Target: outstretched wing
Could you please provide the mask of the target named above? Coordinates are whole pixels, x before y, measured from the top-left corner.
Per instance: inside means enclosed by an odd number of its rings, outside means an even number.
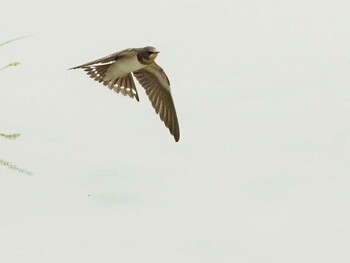
[[[174,103],[172,97],[170,87],[170,83],[165,73],[161,67],[154,62],[148,66],[139,70],[132,72],[142,86],[144,87],[149,98],[157,114],[159,114],[160,118],[173,136],[176,142],[179,140],[180,134],[178,121]]]
[[[69,69],[83,69],[90,77],[106,86],[111,89],[126,96],[133,98],[135,97],[138,102],[139,100],[138,94],[131,74],[131,73],[122,76],[108,77],[106,79],[106,74],[109,68],[122,57],[134,56],[138,52],[134,49],[125,49],[125,50],[111,54],[102,58],[71,68]]]

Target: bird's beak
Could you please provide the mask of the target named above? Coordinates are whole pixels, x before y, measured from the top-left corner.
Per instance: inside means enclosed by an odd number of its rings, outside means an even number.
[[[156,54],[160,53],[160,52],[156,50],[157,51],[152,52]]]

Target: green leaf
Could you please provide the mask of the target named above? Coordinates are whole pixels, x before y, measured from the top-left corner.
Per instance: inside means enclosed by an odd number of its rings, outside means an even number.
[[[13,139],[11,140],[17,139],[20,135],[20,133],[8,134],[0,133],[0,137],[3,137],[9,139]]]
[[[21,63],[19,62],[13,62],[1,68],[0,69],[1,70],[5,69],[9,67],[15,67],[19,65]]]

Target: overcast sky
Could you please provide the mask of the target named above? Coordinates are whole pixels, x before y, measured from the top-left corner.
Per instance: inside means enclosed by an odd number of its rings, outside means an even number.
[[[11,0],[0,4],[1,42],[25,35],[32,36],[0,47],[0,67],[19,60],[22,65],[0,71],[0,133],[22,133],[16,141],[0,137],[0,158],[32,172],[31,176],[13,171],[0,164],[0,262],[12,263],[35,262],[94,262],[211,263],[350,262],[350,193],[350,102],[350,22],[348,1],[272,0],[131,1]],[[157,60],[169,77],[180,124],[181,138],[177,144],[154,111],[142,87],[138,85],[140,102],[113,92],[88,78],[81,70],[67,71],[72,67],[129,47],[142,47],[148,45],[155,46],[160,52]]]

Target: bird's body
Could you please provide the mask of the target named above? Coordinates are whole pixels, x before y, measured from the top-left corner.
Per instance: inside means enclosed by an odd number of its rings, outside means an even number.
[[[176,142],[179,140],[180,132],[175,108],[171,93],[169,80],[161,67],[154,62],[159,52],[153,47],[145,47],[143,48],[135,48],[127,49],[87,63],[71,68],[76,69],[80,68],[86,71],[89,76],[95,80],[112,89],[119,93],[126,95],[139,101],[138,94],[133,80],[132,73],[139,82],[145,89],[148,96],[156,112],[174,137]]]
[[[148,65],[141,64],[137,58],[137,56],[133,56],[131,57],[123,57],[118,60],[118,63],[115,63],[111,64],[106,73],[106,74],[105,78],[110,79],[112,79],[116,77],[123,77],[130,73],[146,67]]]

